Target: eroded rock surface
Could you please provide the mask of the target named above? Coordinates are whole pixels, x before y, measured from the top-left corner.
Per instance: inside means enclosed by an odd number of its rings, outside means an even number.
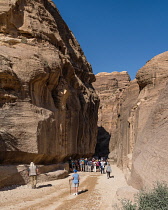
[[[145,187],[151,187],[158,182],[168,182],[167,174],[168,172],[168,158],[167,154],[168,146],[167,135],[168,123],[167,119],[168,113],[167,105],[168,101],[167,96],[168,85],[167,87],[168,77],[167,71],[168,51],[155,57],[146,63],[146,65],[139,70],[136,76],[137,82],[132,80],[130,85],[123,94],[123,100],[120,112],[120,118],[118,121],[118,134],[117,138],[118,144],[117,151],[117,164],[124,170],[128,183],[137,189],[141,189]]]
[[[168,147],[167,133],[168,127],[168,96],[167,98],[168,90],[168,73],[167,69],[168,67],[168,52],[165,52],[156,56],[152,59],[146,63],[146,65],[139,70],[136,76],[140,89],[141,90],[138,99],[137,105],[132,113],[132,114],[137,116],[133,119],[132,117],[132,124],[134,127],[133,132],[135,141],[135,145],[133,153],[131,176],[129,181],[134,187],[139,188],[146,186],[152,187],[157,181],[161,182],[163,181],[168,183],[168,157],[167,153]]]
[[[120,107],[120,103],[122,95],[122,94],[129,85],[130,81],[130,77],[129,77],[128,73],[123,71],[124,72],[117,72],[107,73],[103,72],[96,75],[96,81],[94,84],[94,86],[98,94],[100,99],[100,103],[98,115],[98,141],[96,147],[96,155],[99,156],[108,156],[109,152],[111,153],[110,157],[117,158],[116,153],[116,147],[117,143],[116,138],[117,124]]]
[[[102,79],[96,88],[100,97],[99,125],[105,128],[104,133],[98,139],[99,148],[98,152],[105,146],[104,142],[109,141],[109,157],[115,160],[118,166],[123,169],[126,178],[129,184],[138,189],[141,189],[145,187],[152,187],[157,182],[168,182],[168,157],[167,153],[168,147],[167,135],[168,123],[168,99],[167,95],[168,93],[168,52],[166,52],[156,56],[145,64],[146,65],[139,70],[134,81],[127,81],[126,87],[125,85],[118,94],[118,90],[113,87],[110,91],[109,84],[105,86],[108,80],[108,74],[104,76],[104,80]],[[116,100],[111,100],[112,96]],[[100,139],[103,139],[102,143]]]
[[[38,0],[34,1],[30,0],[4,0],[0,2],[0,105],[0,161],[4,163],[13,163],[17,162],[30,163],[31,160],[37,163],[50,163],[64,160],[67,156],[89,156],[94,153],[97,131],[97,113],[99,100],[92,86],[95,79],[91,66],[87,61],[76,39],[63,20],[52,1],[48,0]]]

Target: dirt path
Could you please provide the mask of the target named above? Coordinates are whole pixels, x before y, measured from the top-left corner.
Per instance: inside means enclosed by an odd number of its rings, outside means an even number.
[[[69,177],[65,178],[66,179],[51,181],[52,182],[39,183],[38,189],[31,189],[30,186],[21,186],[14,189],[9,189],[4,191],[0,191],[0,209],[3,210],[15,209],[20,210],[53,210],[57,209],[58,210],[86,210],[84,209],[91,210],[111,210],[116,201],[115,196],[117,189],[121,187],[126,186],[126,183],[122,171],[117,168],[116,166],[112,166],[113,171],[112,174],[113,178],[107,179],[106,174],[101,174],[98,172],[91,172],[93,173],[85,172],[79,172],[81,179],[79,190],[80,194],[77,196],[70,194],[69,181]]]

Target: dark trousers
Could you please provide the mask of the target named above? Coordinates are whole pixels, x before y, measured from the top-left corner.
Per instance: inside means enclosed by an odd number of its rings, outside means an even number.
[[[104,174],[104,168],[101,167],[101,174]]]
[[[110,176],[110,172],[107,172],[107,177],[109,180]]]

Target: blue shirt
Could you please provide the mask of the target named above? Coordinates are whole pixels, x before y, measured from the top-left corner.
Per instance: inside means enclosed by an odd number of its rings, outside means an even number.
[[[79,182],[79,174],[76,173],[72,175],[73,179],[74,180],[72,180],[74,184],[80,183]]]

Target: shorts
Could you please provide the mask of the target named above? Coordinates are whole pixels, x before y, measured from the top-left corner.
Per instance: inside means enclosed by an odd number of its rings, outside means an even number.
[[[79,183],[73,183],[72,181],[72,187],[78,187],[79,185]]]

